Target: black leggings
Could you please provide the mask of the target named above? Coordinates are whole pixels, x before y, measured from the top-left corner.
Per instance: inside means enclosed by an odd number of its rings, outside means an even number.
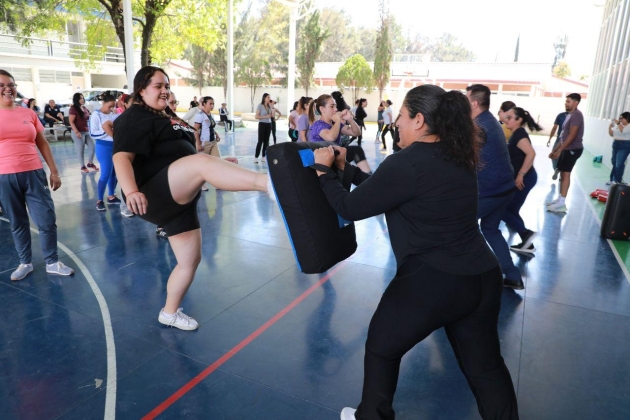
[[[403,355],[437,329],[444,327],[448,338],[460,366],[477,401],[479,413],[484,420],[518,420],[517,402],[512,381],[501,354],[497,326],[503,287],[500,265],[483,274],[466,276],[449,274],[436,269],[423,262],[416,256],[411,256],[399,269],[396,275],[384,293],[370,324],[365,352],[362,401],[355,414],[356,420],[394,420],[392,404],[397,384],[401,359]]]
[[[276,122],[274,118],[272,118],[271,121],[271,133],[273,137],[273,142],[275,146],[277,140],[276,137]]]
[[[385,135],[389,132],[391,132],[392,134],[391,135],[393,136],[393,131],[391,128],[391,124],[388,124],[384,126],[381,136],[381,140],[383,145],[383,148],[386,148]]]
[[[269,123],[259,122],[258,127],[258,141],[256,147],[255,154],[255,158],[259,157],[261,150],[262,146],[262,157],[266,157],[266,150],[269,144],[269,139],[271,131],[272,125],[273,124]]]
[[[364,150],[359,146],[346,146],[346,160],[349,162],[353,161],[356,163],[366,160],[366,156]]]

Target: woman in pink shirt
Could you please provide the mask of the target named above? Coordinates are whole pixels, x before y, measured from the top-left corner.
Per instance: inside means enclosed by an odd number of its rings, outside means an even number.
[[[20,265],[11,275],[11,280],[15,281],[20,280],[33,271],[29,214],[39,229],[43,256],[46,261],[46,273],[68,276],[75,272],[58,260],[57,245],[57,233],[55,209],[44,170],[38,153],[38,149],[52,173],[49,180],[51,190],[56,191],[61,185],[61,180],[49,145],[43,134],[44,128],[37,116],[31,109],[20,107],[15,104],[17,89],[13,76],[7,71],[0,69],[0,151],[0,202],[10,221],[12,234],[16,249],[20,259]]]

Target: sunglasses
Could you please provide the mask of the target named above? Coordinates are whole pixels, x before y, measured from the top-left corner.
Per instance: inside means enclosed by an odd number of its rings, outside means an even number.
[[[172,101],[168,102],[168,104],[172,105],[176,105],[175,106],[179,104],[179,101]]]

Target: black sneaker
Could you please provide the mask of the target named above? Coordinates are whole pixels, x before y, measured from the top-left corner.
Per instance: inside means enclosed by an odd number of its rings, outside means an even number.
[[[517,280],[513,280],[506,278],[505,277],[503,287],[510,288],[517,290],[523,290],[525,287],[523,282],[522,279]]]
[[[96,209],[99,211],[106,211],[105,205],[103,201],[99,200],[96,204]]]
[[[121,204],[121,200],[118,197],[114,196],[114,198],[110,199],[108,196],[107,200],[107,204],[110,205],[119,205]]]
[[[528,230],[521,235],[522,243],[510,247],[511,250],[516,252],[531,253],[535,253],[535,248],[532,243],[534,239],[537,235],[537,233],[530,230]]]
[[[168,238],[168,234],[165,232],[164,228],[158,226],[156,229],[156,236],[160,237],[161,238]]]
[[[523,243],[520,243],[517,245],[510,246],[510,250],[511,250],[515,252],[523,253],[534,254],[536,250],[533,244],[531,244],[526,248],[525,248]]]

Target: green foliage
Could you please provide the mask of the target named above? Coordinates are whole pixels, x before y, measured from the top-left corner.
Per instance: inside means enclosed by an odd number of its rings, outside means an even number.
[[[329,33],[320,26],[319,20],[320,16],[318,11],[311,14],[307,22],[302,28],[299,39],[300,41],[300,47],[297,54],[296,65],[299,71],[299,83],[305,90],[305,95],[308,96],[309,89],[313,82],[315,63],[321,54],[322,50],[323,42],[329,37]]]
[[[568,64],[564,61],[560,61],[557,66],[553,68],[553,74],[558,77],[564,78],[570,76],[571,74],[571,70]]]
[[[382,100],[383,92],[389,82],[391,73],[390,69],[393,56],[392,51],[392,45],[390,35],[390,20],[386,18],[382,19],[378,34],[375,41],[375,55],[373,75],[375,84],[379,91],[379,100]]]
[[[359,45],[360,41],[354,28],[347,23],[352,20],[345,10],[336,8],[324,8],[321,13],[320,23],[324,30],[331,35],[324,41],[321,56],[321,61],[328,62],[342,62],[359,50]]]
[[[191,63],[192,69],[190,78],[185,78],[186,82],[199,89],[199,96],[202,96],[202,88],[208,85],[208,64],[211,53],[203,47],[193,44],[185,51],[184,58],[186,59]]]
[[[373,86],[373,75],[372,70],[363,56],[359,54],[355,54],[348,59],[340,68],[336,77],[336,83],[341,92],[345,89],[351,89],[353,98],[352,103],[356,101],[358,97],[359,90],[363,89],[369,92]]]
[[[465,48],[456,37],[448,33],[443,33],[442,36],[430,40],[425,50],[431,55],[431,61],[444,62],[463,62],[474,61],[475,57],[473,52]]]
[[[260,27],[260,20],[249,17],[241,25],[243,29],[238,41],[238,52],[235,56],[236,68],[236,82],[240,84],[244,84],[250,88],[251,108],[253,113],[256,93],[257,89],[263,85],[271,82],[272,76],[272,67],[269,60],[269,54],[264,50],[263,46],[267,41],[261,39],[256,29]]]

